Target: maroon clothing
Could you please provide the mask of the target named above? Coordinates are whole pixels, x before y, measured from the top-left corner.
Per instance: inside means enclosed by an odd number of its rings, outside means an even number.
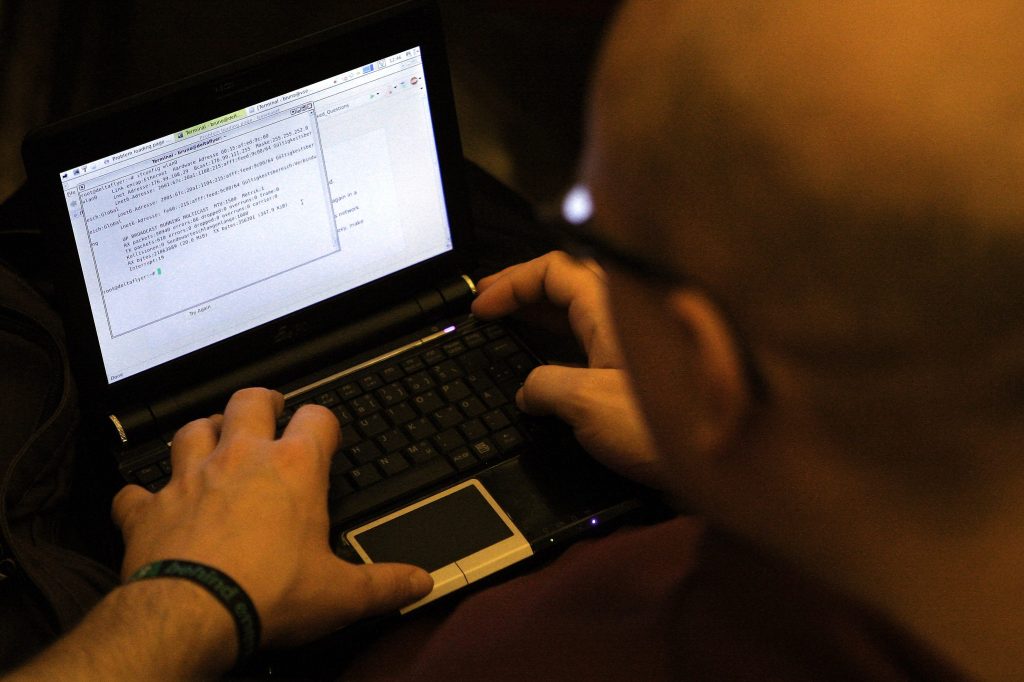
[[[793,572],[745,544],[710,531],[695,517],[681,517],[659,525],[625,528],[605,538],[578,543],[546,567],[466,597],[449,612],[425,613],[376,641],[347,672],[344,679],[384,678],[431,679],[481,679],[784,680],[961,679],[919,646],[856,604]]]

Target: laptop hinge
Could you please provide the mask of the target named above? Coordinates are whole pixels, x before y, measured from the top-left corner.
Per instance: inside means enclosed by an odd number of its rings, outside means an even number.
[[[178,393],[165,395],[152,404],[114,412],[107,418],[111,442],[120,449],[129,449],[149,439],[170,434],[190,419],[222,409],[227,398],[238,388],[256,385],[277,385],[345,357],[359,352],[374,343],[379,343],[448,316],[467,312],[469,303],[476,291],[475,283],[467,276],[462,276],[440,287],[422,292],[404,303],[382,310],[356,322],[335,329]]]

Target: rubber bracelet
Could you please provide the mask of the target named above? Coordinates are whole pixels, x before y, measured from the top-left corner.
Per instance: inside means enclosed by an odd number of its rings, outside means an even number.
[[[237,662],[242,662],[255,652],[260,643],[260,622],[256,608],[247,593],[231,578],[222,572],[209,566],[195,562],[183,560],[163,560],[153,562],[144,566],[131,575],[126,582],[132,582],[156,578],[178,578],[190,581],[204,588],[224,605],[235,622],[238,636],[238,655]]]

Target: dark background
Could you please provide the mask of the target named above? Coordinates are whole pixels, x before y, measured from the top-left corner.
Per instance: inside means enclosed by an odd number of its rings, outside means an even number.
[[[31,128],[191,74],[391,4],[388,0],[202,0],[163,1],[153,0],[0,0],[0,201],[13,193],[25,179],[20,157],[21,138]],[[553,200],[572,180],[580,139],[582,106],[590,65],[616,0],[440,0],[447,32],[456,100],[466,157],[535,204]]]

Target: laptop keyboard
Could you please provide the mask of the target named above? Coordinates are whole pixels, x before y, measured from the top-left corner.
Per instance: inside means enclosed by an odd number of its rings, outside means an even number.
[[[396,499],[486,467],[514,454],[528,439],[530,425],[514,405],[514,393],[537,362],[499,325],[492,324],[451,334],[348,376],[289,402],[277,425],[280,433],[295,410],[310,402],[329,407],[341,423],[341,446],[333,456],[330,473],[329,506],[332,526],[343,524]],[[167,484],[171,470],[168,451],[159,461],[146,464],[133,472],[134,481],[155,492]]]

